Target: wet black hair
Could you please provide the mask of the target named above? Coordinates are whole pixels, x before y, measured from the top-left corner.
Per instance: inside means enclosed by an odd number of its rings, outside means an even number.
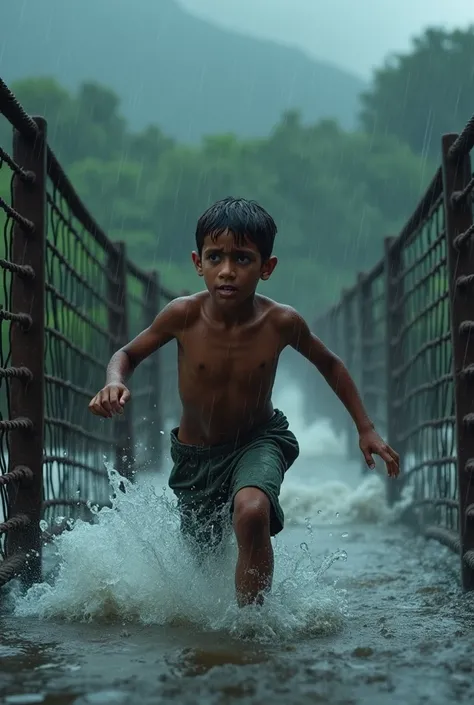
[[[209,234],[214,241],[227,230],[231,232],[237,244],[242,244],[245,237],[257,247],[263,261],[268,260],[272,253],[274,241],[277,231],[277,227],[273,219],[257,202],[239,198],[227,197],[215,203],[202,214],[198,221],[196,229],[196,244],[199,255],[201,255],[205,237]]]

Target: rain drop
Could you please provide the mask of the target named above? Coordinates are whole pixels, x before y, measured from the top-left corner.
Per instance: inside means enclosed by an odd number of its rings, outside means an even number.
[[[349,533],[347,532],[343,532],[345,533],[341,534],[341,537],[345,539],[349,537]]]
[[[45,532],[48,528],[48,524],[45,520],[41,520],[39,523],[40,530],[43,532]]]

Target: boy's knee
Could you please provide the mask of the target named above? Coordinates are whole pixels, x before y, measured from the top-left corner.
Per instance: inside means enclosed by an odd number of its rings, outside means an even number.
[[[241,541],[255,540],[259,536],[269,533],[270,523],[270,502],[266,494],[257,488],[244,488],[237,493],[234,500],[233,515],[233,522],[234,528],[237,538]]]

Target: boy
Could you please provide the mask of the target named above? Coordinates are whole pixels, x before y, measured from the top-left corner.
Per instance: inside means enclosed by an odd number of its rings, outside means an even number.
[[[162,346],[175,338],[178,346],[179,390],[183,408],[179,427],[171,432],[171,455],[174,465],[168,483],[176,494],[183,519],[183,528],[197,536],[214,511],[229,502],[238,548],[238,558],[235,575],[238,604],[261,603],[264,593],[270,589],[273,575],[273,555],[271,537],[283,529],[283,514],[278,498],[285,472],[295,461],[300,450],[283,414],[273,408],[271,397],[279,356],[285,346],[291,346],[310,361],[322,374],[350,413],[359,432],[361,450],[369,467],[374,468],[373,454],[381,455],[392,478],[399,474],[399,457],[377,434],[363,406],[355,385],[343,363],[311,333],[307,324],[295,310],[256,293],[259,280],[268,281],[278,261],[272,253],[277,228],[269,214],[254,201],[226,198],[210,207],[199,219],[196,231],[196,247],[192,259],[198,275],[204,278],[206,291],[176,299],[160,311],[152,324],[111,358],[107,372],[106,385],[91,401],[89,407],[92,413],[106,418],[122,412],[131,395],[124,383],[137,365]],[[220,527],[214,523],[211,527],[220,539]],[[211,541],[205,531],[200,535]]]

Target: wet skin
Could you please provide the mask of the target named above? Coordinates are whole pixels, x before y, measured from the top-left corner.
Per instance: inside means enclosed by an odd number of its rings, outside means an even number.
[[[247,240],[237,243],[232,233],[226,232],[215,238],[206,235],[201,255],[193,251],[193,261],[198,275],[204,278],[207,291],[174,300],[159,313],[152,324],[112,357],[108,368],[106,385],[88,405],[92,413],[107,418],[121,412],[131,395],[124,382],[139,363],[171,340],[177,340],[179,392],[183,407],[178,436],[182,443],[203,446],[232,442],[238,436],[267,421],[273,413],[271,397],[279,357],[284,347],[291,346],[309,360],[325,378],[351,414],[360,435],[360,447],[369,467],[374,467],[372,454],[379,454],[386,463],[388,475],[396,477],[399,471],[399,457],[377,434],[363,406],[355,385],[343,363],[312,333],[303,318],[292,308],[255,293],[259,280],[268,280],[278,262],[274,256],[263,262],[256,245]],[[258,600],[270,586],[273,570],[273,556],[269,533],[270,503],[265,494],[256,488],[244,488],[235,497],[233,519],[239,552],[236,574],[237,595],[240,604]]]

